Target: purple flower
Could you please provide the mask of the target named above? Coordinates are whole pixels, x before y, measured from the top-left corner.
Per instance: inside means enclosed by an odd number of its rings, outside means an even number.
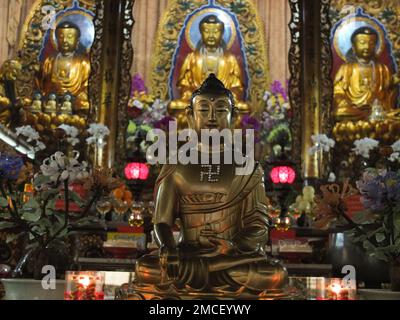
[[[288,98],[287,95],[286,90],[282,85],[280,81],[274,81],[272,85],[271,86],[271,93],[274,95],[278,95],[278,94],[282,95],[283,98],[286,102]]]
[[[139,93],[143,92],[147,93],[148,91],[147,86],[146,88],[145,83],[141,76],[139,74],[135,74],[132,79],[131,88],[131,96],[133,96],[136,94],[134,93]]]
[[[400,174],[392,171],[379,173],[371,171],[364,172],[363,179],[356,183],[362,197],[362,202],[365,207],[370,209],[374,211],[380,211],[387,207],[400,202]]]
[[[241,127],[244,129],[255,129],[253,130],[258,131],[261,129],[261,125],[259,121],[255,118],[247,115],[244,115],[242,118],[241,123]]]
[[[259,121],[255,118],[247,115],[244,115],[241,120],[241,127],[243,130],[243,134],[246,135],[246,129],[249,129],[254,130],[254,139],[256,143],[260,142],[261,141],[259,135],[261,127],[261,125]]]
[[[158,121],[154,123],[154,128],[158,129],[162,129],[163,130],[168,131],[169,129],[170,122],[175,122],[176,120],[176,119],[170,116],[165,116],[165,117]]]
[[[4,154],[3,153],[0,157],[0,174],[3,178],[11,180],[15,180],[17,179],[22,168],[24,164],[22,158],[19,156],[15,156]]]

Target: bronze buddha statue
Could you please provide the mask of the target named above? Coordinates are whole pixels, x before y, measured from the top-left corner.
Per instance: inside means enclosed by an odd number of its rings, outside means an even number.
[[[268,206],[269,201],[265,194],[262,169],[258,164],[246,175],[236,175],[237,164],[226,164],[222,161],[218,164],[203,165],[199,164],[168,164],[163,167],[155,187],[156,206],[154,218],[154,232],[159,251],[142,257],[137,261],[135,269],[137,286],[173,287],[197,294],[205,293],[247,291],[257,295],[263,292],[281,292],[286,287],[288,278],[286,269],[276,260],[271,260],[265,255],[264,248],[268,240],[269,228]],[[190,104],[186,111],[189,128],[194,130],[200,136],[201,129],[233,129],[238,111],[234,103],[234,96],[212,73],[192,96]],[[178,244],[174,241],[173,228],[179,220],[181,236]],[[206,151],[199,142],[196,149],[200,158],[202,153]],[[222,156],[223,148],[221,143],[220,151]],[[212,157],[207,148],[207,156]]]
[[[191,95],[196,89],[200,87],[204,80],[212,73],[216,74],[218,78],[233,94],[235,101],[237,107],[241,113],[245,114],[250,112],[249,106],[243,101],[244,89],[244,85],[242,81],[242,72],[236,57],[225,49],[225,45],[223,37],[225,27],[223,22],[215,15],[208,15],[201,20],[199,27],[201,36],[201,40],[196,50],[188,55],[185,59],[180,71],[177,83],[177,87],[180,93],[180,98],[172,101],[168,107],[169,114],[177,118],[179,127],[186,126],[185,111],[190,102]]]
[[[352,49],[348,52],[346,63],[342,65],[335,76],[334,87],[335,118],[339,121],[347,120],[351,121],[368,120],[371,114],[374,102],[380,104],[385,114],[390,118],[398,113],[395,109],[396,99],[396,87],[400,82],[398,76],[394,75],[387,66],[376,59],[376,50],[378,42],[378,33],[373,29],[369,27],[361,27],[354,32],[351,37]]]

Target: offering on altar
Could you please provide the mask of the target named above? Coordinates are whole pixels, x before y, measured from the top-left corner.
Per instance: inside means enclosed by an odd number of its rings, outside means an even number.
[[[66,285],[64,297],[64,300],[104,300],[104,283],[105,277],[104,272],[82,272],[66,272]]]

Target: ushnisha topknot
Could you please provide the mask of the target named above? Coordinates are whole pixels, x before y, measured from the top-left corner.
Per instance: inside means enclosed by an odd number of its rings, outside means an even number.
[[[211,73],[206,80],[202,83],[201,87],[194,92],[191,99],[191,108],[192,106],[193,100],[196,96],[204,94],[220,94],[228,96],[232,103],[232,108],[234,108],[234,98],[232,92],[226,88],[222,82],[218,79],[214,73]]]

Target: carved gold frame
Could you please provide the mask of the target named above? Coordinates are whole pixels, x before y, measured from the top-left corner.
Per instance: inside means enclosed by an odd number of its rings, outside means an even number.
[[[302,179],[309,180],[317,179],[324,176],[328,170],[329,156],[318,153],[311,156],[308,151],[312,144],[311,136],[317,134],[324,133],[329,135],[332,129],[331,111],[333,99],[333,86],[330,74],[332,62],[332,55],[330,45],[330,25],[329,18],[330,0],[309,1],[305,0],[289,0],[292,16],[289,26],[292,38],[289,54],[289,67],[291,75],[289,86],[289,95],[294,117],[292,122],[293,142],[292,157],[301,168]]]
[[[133,17],[133,10],[134,0],[101,0],[97,1],[95,24],[95,40],[91,53],[91,62],[92,70],[89,82],[89,94],[91,106],[91,122],[102,123],[108,127],[111,133],[109,137],[105,148],[97,148],[92,155],[92,161],[95,166],[112,168],[124,164],[126,153],[125,133],[128,123],[126,110],[130,94],[131,80],[130,71],[133,59],[133,51],[131,35],[134,22]]]

